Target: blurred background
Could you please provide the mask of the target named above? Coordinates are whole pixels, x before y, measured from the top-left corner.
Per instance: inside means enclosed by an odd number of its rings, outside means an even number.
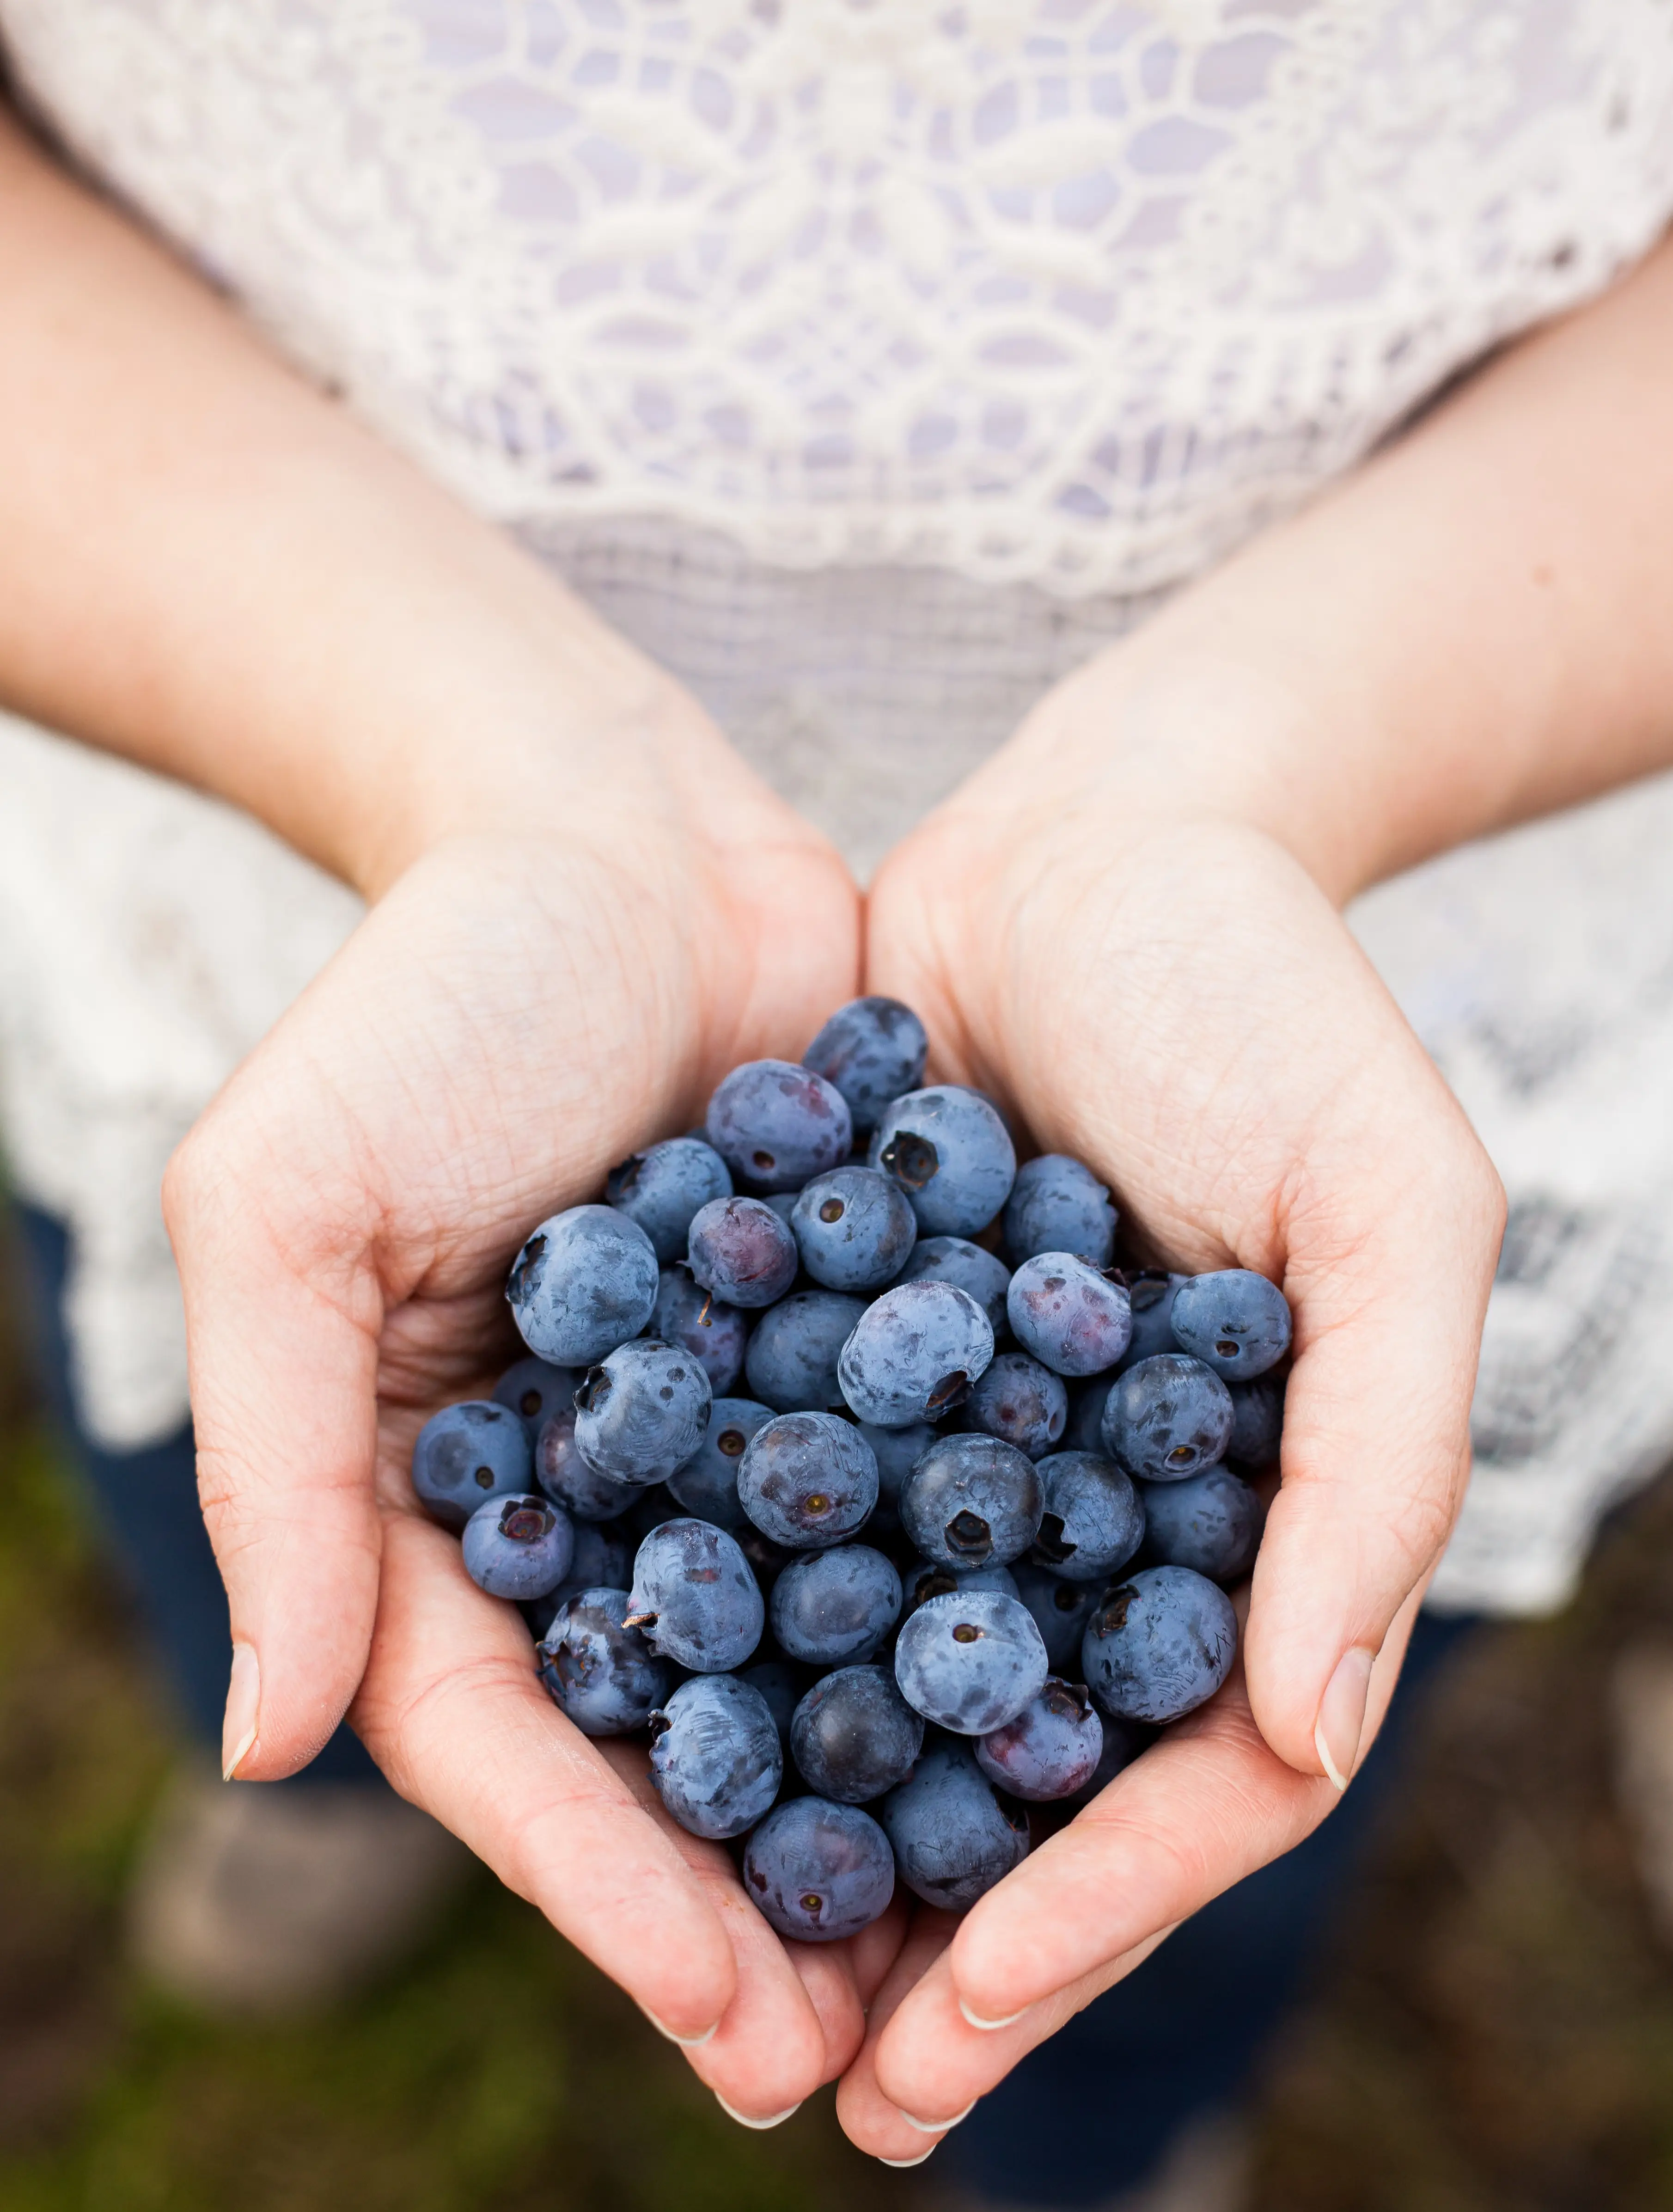
[[[935,2164],[897,2176],[854,2154],[821,2100],[768,2136],[735,2128],[627,2003],[523,1905],[479,1873],[415,1962],[323,2025],[232,2027],[159,1999],[124,1962],[121,1902],[127,1870],[174,1756],[170,1713],[100,1547],[93,1513],[34,1388],[14,1253],[0,1255],[0,2212],[838,2212],[838,2207],[935,2207]],[[1640,1891],[1611,1775],[1611,1686],[1619,1654],[1673,1626],[1673,1480],[1640,1495],[1604,1534],[1578,1603],[1553,1622],[1473,1631],[1439,1678],[1414,1729],[1396,1804],[1328,1964],[1270,2066],[1252,2123],[1258,2212],[1616,2212],[1673,2206],[1673,1966]]]

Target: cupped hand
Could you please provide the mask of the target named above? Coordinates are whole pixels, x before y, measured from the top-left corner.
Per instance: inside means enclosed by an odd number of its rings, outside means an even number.
[[[899,1941],[900,1917],[849,1946],[786,1949],[746,1900],[724,1850],[696,1844],[662,1817],[639,1753],[584,1739],[544,1696],[520,1617],[468,1581],[457,1541],[417,1514],[407,1469],[416,1429],[443,1402],[481,1392],[516,1353],[502,1291],[510,1258],[543,1216],[596,1194],[610,1163],[699,1115],[712,1083],[738,1058],[800,1052],[827,1012],[856,988],[858,899],[836,855],[736,762],[693,706],[650,696],[643,727],[611,725],[568,804],[512,788],[496,806],[491,757],[474,764],[468,830],[433,840],[204,1116],[171,1168],[166,1204],[185,1290],[203,1505],[230,1595],[234,1655],[226,1746],[228,1769],[250,1780],[287,1776],[317,1752],[347,1711],[396,1787],[455,1831],[677,2038],[726,2103],[752,2118],[779,2113],[846,2063],[861,2040],[863,2008]]]
[[[872,2009],[866,2049],[842,2087],[844,2122],[860,2145],[894,2160],[923,2154],[922,2122],[949,2122],[1063,2020],[1137,1962],[1179,1919],[1302,1838],[1326,1813],[1376,1732],[1417,1602],[1463,1499],[1476,1350],[1503,1218],[1499,1182],[1454,1101],[1322,890],[1272,827],[1215,796],[1213,744],[1198,729],[1179,774],[1167,768],[1175,720],[1166,689],[1100,698],[1091,675],[1054,702],[887,863],[871,899],[867,986],[913,1003],[929,1024],[938,1072],[998,1095],[1042,1147],[1080,1155],[1106,1176],[1148,1256],[1186,1271],[1242,1265],[1283,1285],[1296,1330],[1278,1491],[1255,1571],[1240,1668],[1217,1698],[1168,1735],[957,1923],[922,1916]],[[1223,788],[1246,787],[1267,706],[1252,695],[1246,721],[1214,702],[1242,760]]]

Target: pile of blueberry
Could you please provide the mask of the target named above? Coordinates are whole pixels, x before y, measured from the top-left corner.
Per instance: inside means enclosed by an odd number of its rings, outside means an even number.
[[[1278,1289],[1239,1268],[1191,1277],[1113,1265],[1118,1219],[1106,1189],[1075,1158],[1047,1154],[1020,1168],[1001,1114],[976,1090],[923,1082],[925,1032],[905,1005],[867,997],[839,1010],[797,1064],[763,1060],[733,1069],[710,1100],[704,1133],[657,1143],[611,1172],[605,1202],[571,1207],[541,1224],[515,1260],[506,1295],[530,1352],[484,1400],[448,1407],[419,1436],[412,1480],[429,1512],[462,1530],[464,1565],[485,1591],[524,1604],[551,1698],[589,1735],[649,1733],[652,1779],[673,1819],[700,1837],[742,1839],[745,1884],[775,1929],[803,1941],[850,1936],[886,1908],[897,1877],[936,1907],[967,1907],[1027,1852],[1030,1804],[1077,1805],[1226,1679],[1237,1636],[1226,1586],[1249,1572],[1264,1514],[1248,1476],[1276,1460],[1291,1316]]]

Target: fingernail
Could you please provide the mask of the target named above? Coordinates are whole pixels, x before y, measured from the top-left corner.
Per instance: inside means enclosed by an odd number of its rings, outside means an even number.
[[[755,2131],[770,2130],[785,2122],[801,2108],[801,2100],[777,2114],[762,2118],[751,2117],[736,2111],[716,2093],[717,2101],[726,2114],[740,2125]]]
[[[924,2162],[932,2155],[938,2145],[932,2144],[916,2157],[903,2159],[879,2158],[878,2162],[891,2168],[900,2169],[914,2167]]]
[[[1375,1655],[1364,1647],[1351,1647],[1343,1656],[1324,1694],[1314,1732],[1315,1747],[1325,1773],[1338,1792],[1345,1792],[1354,1772],[1364,1725],[1371,1674]]]
[[[257,1742],[260,1683],[258,1658],[254,1646],[235,1641],[223,1727],[223,1779],[233,1780]]]
[[[680,2034],[668,2027],[646,2008],[640,2004],[639,2008],[646,2019],[662,2037],[682,2048],[697,2048],[707,2044],[718,2032],[718,2021],[700,2033],[690,2035]]]
[[[959,2000],[959,2009],[966,2022],[973,2028],[985,2032],[993,2032],[1006,2027],[1022,2017],[1027,2007],[1010,2015],[995,2019],[984,2019],[975,2014],[961,1996]]]
[[[922,2133],[939,2136],[959,2125],[974,2108],[977,2100],[973,2100],[961,2112],[949,2118],[932,2122],[924,2121],[901,2109],[901,2116],[910,2126]]]

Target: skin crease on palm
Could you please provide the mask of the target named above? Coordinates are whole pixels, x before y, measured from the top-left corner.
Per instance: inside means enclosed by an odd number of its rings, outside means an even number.
[[[1204,1900],[1306,1832],[1333,1803],[1314,1730],[1352,1767],[1385,1704],[1413,1607],[1463,1493],[1470,1378],[1503,1201],[1474,1139],[1336,915],[1352,890],[1435,849],[1646,771],[1670,756],[1673,447],[1664,425],[1673,255],[1501,359],[1299,522],[1271,532],[1042,703],[1007,749],[888,862],[872,897],[863,976],[858,897],[833,853],[738,762],[707,720],[536,568],[268,356],[224,306],[0,125],[0,698],[245,808],[377,902],[365,926],[228,1085],[175,1163],[166,1197],[185,1289],[205,1500],[239,1641],[228,1735],[241,1776],[278,1777],[306,1760],[346,1709],[398,1789],[444,1820],[670,2030],[729,2107],[768,2118],[838,2075],[844,2124],[880,2157],[916,2160],[944,2122]],[[862,1936],[826,1948],[780,1944],[743,1895],[726,1852],[680,1834],[656,1806],[639,1751],[581,1739],[544,1697],[518,1615],[472,1588],[454,1542],[416,1513],[404,1469],[421,1420],[508,1360],[503,1270],[533,1222],[596,1191],[613,1159],[693,1119],[718,1075],[742,1057],[794,1053],[861,982],[917,1005],[934,1037],[933,1074],[992,1089],[1042,1145],[1083,1155],[1173,1265],[1258,1267],[1283,1282],[1297,1316],[1282,1469],[1234,1680],[957,1923],[898,1902]]]

